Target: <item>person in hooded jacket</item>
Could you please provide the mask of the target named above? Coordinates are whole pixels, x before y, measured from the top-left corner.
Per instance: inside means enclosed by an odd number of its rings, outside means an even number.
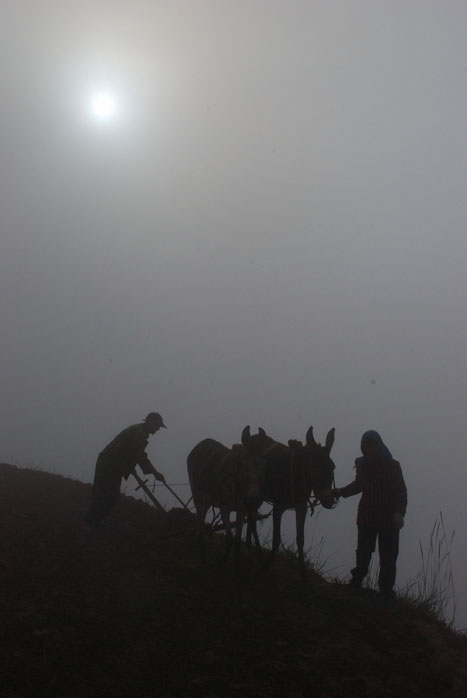
[[[108,513],[112,510],[119,500],[122,477],[126,479],[134,472],[138,464],[144,474],[153,474],[158,481],[165,482],[164,476],[152,465],[145,451],[150,435],[155,433],[161,428],[166,428],[161,415],[155,412],[150,412],[142,423],[131,425],[122,431],[100,452],[96,464],[91,503],[86,516],[86,523],[90,526],[96,527]]]
[[[404,518],[407,506],[407,491],[400,464],[392,456],[378,432],[371,430],[365,432],[361,439],[362,457],[357,458],[355,462],[356,475],[354,481],[346,486],[332,490],[334,497],[348,497],[361,493],[357,516],[358,538],[356,554],[356,565],[351,571],[350,586],[359,588],[367,574],[372,555],[375,550],[377,539],[380,561],[380,570],[378,582],[380,592],[384,597],[393,598],[396,573],[396,565],[399,549],[399,533],[404,524]]]

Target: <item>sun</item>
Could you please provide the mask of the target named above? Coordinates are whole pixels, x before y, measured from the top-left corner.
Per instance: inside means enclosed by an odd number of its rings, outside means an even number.
[[[116,116],[117,110],[117,102],[115,96],[108,92],[97,92],[91,97],[89,105],[91,115],[97,120],[103,122],[111,121]]]

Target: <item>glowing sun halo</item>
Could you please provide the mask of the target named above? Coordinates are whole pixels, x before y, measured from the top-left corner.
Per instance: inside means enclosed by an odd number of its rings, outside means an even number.
[[[90,107],[91,114],[99,121],[109,121],[115,116],[117,107],[116,100],[111,94],[102,92],[94,95],[91,100]]]

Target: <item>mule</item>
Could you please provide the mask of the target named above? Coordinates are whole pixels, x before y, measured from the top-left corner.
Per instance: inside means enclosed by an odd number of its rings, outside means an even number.
[[[305,446],[300,441],[290,440],[287,446],[271,438],[261,427],[256,435],[250,435],[250,429],[248,425],[242,432],[242,443],[248,453],[263,457],[266,462],[266,468],[262,492],[262,500],[273,505],[273,533],[271,563],[281,543],[281,522],[283,513],[289,509],[294,509],[296,514],[296,541],[300,573],[305,576],[304,549],[304,528],[308,503],[312,493],[325,508],[333,508],[336,499],[329,494],[333,484],[335,466],[330,456],[335,436],[335,428],[329,429],[324,446],[316,442],[313,435],[313,427],[308,428]],[[256,531],[252,530],[254,536]]]
[[[197,444],[188,455],[187,460],[188,474],[198,521],[197,537],[200,555],[205,560],[204,523],[207,512],[210,507],[218,508],[224,525],[226,542],[225,551],[219,562],[226,562],[234,542],[234,566],[238,567],[241,537],[244,520],[253,521],[260,503],[265,471],[265,459],[249,454],[243,445],[237,444],[230,449],[214,439],[206,438]],[[235,537],[233,538],[230,512],[236,512]]]

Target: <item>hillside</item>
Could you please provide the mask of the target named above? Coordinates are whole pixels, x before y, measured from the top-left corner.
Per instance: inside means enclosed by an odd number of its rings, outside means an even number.
[[[1,613],[0,696],[5,697],[115,698],[133,696],[228,698],[235,696],[249,697],[372,698],[462,698],[467,696],[467,638],[426,616],[405,601],[384,602],[371,592],[358,592],[311,574],[306,583],[300,579],[290,556],[283,556],[271,570],[263,570],[253,553],[243,550],[241,572],[235,576],[231,564],[219,568],[214,561],[214,549],[223,542],[218,535],[212,541],[209,560],[204,566],[196,558],[191,517],[181,509],[174,509],[165,516],[139,500],[127,496],[101,529],[91,536],[83,529],[82,518],[90,499],[91,486],[56,475],[2,464],[0,468],[0,545]]]

